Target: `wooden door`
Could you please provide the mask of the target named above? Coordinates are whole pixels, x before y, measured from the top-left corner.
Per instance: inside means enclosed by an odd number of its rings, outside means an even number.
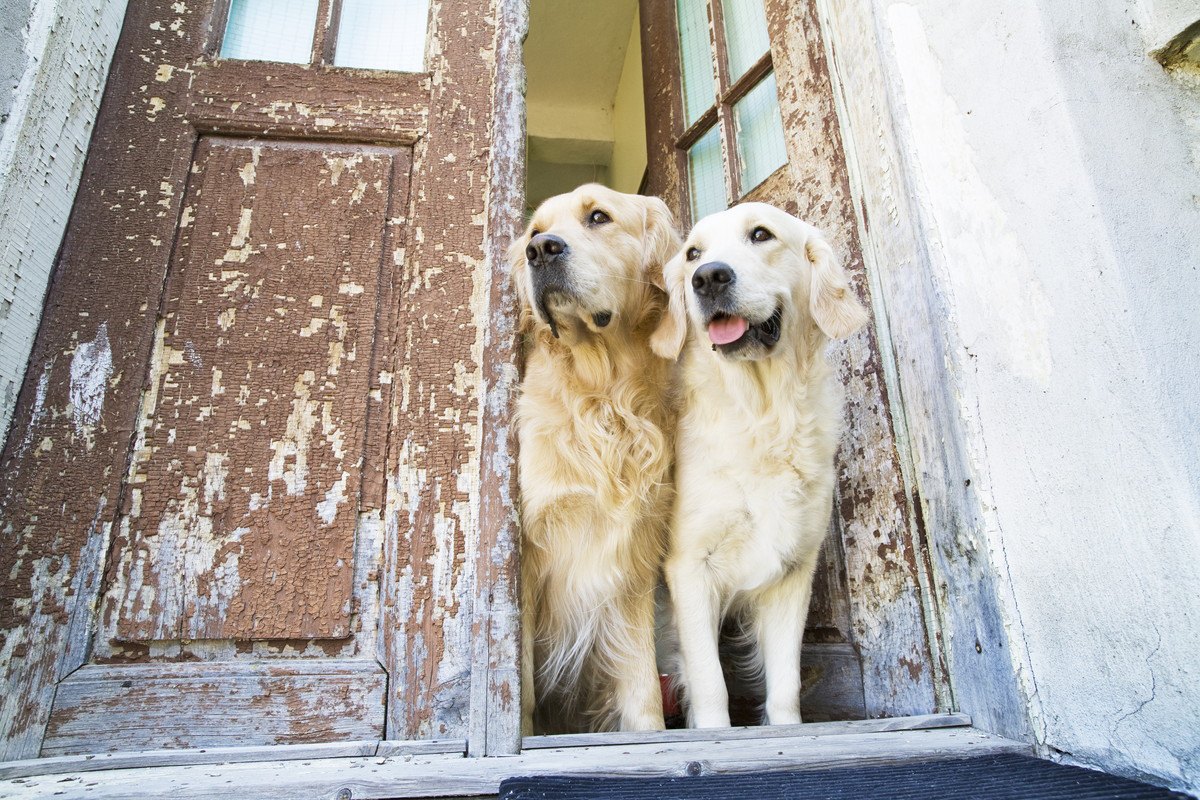
[[[512,529],[504,428],[511,356],[510,294],[496,262],[520,216],[505,184],[488,194],[492,176],[517,171],[490,155],[521,133],[519,121],[492,127],[519,25],[508,2],[397,0],[380,19],[360,0],[205,0],[184,2],[131,2],[3,464],[0,638],[6,693],[0,700],[0,757],[13,758],[122,750],[423,738],[450,739],[449,749],[514,748],[504,683],[515,674],[511,576]]]
[[[641,14],[649,150],[648,193],[661,195],[685,222],[747,199],[776,204],[825,230],[850,273],[861,298],[870,306],[871,292],[863,261],[858,220],[849,182],[816,0],[677,0],[671,2],[641,1]],[[930,713],[944,704],[944,676],[928,634],[934,623],[926,618],[928,568],[916,497],[910,495],[897,445],[877,327],[870,326],[848,341],[834,344],[831,353],[847,391],[847,430],[837,459],[838,480],[831,536],[826,542],[805,636],[802,711],[808,721]]]

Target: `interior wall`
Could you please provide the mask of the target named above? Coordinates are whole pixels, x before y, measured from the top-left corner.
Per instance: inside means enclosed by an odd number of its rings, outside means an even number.
[[[99,103],[124,16],[126,0],[17,0],[0,4],[0,121],[0,218],[0,445],[5,440],[41,317],[46,289],[79,181]]]
[[[1200,393],[1200,315],[1196,314],[1200,257],[1200,74],[1164,71],[1148,52],[1162,44],[1168,0],[1130,5],[1121,13],[1098,14],[1083,4],[1032,0],[946,11],[936,0],[874,0],[873,7],[909,191],[921,223],[935,293],[944,307],[945,376],[957,389],[952,426],[964,432],[971,471],[962,477],[980,502],[981,531],[933,530],[931,537],[982,536],[977,546],[1000,583],[998,599],[1033,736],[1048,754],[1195,791],[1200,789],[1200,520],[1200,434],[1195,399]],[[929,353],[896,352],[898,360],[929,358]],[[972,696],[971,687],[958,685],[956,697]],[[950,648],[971,648],[972,641],[952,641]]]
[[[600,182],[622,191],[636,192],[645,169],[645,127],[641,80],[640,41],[636,0],[609,0],[602,5],[578,0],[533,0],[530,6],[530,27],[524,46],[524,61],[527,73],[527,212],[549,196],[572,190],[581,183]]]
[[[619,83],[614,100],[613,111],[613,142],[612,157],[609,169],[609,186],[621,192],[637,193],[647,166],[646,126],[641,55],[640,14],[635,11]]]

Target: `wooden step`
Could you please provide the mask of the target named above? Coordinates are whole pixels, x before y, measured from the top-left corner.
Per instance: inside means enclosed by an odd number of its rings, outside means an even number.
[[[167,765],[163,760],[184,751],[141,754],[141,762],[127,758],[122,769],[102,756],[84,762],[55,758],[0,765],[0,798],[48,797],[131,798],[337,798],[341,800],[495,795],[503,778],[545,774],[637,776],[673,776],[815,768],[977,756],[1006,752],[1029,752],[1029,746],[969,728],[963,715],[938,715],[898,719],[711,731],[682,731],[653,734],[659,740],[555,745],[542,736],[518,756],[469,758],[462,753],[421,753],[419,746],[404,752],[402,743],[381,743],[374,755],[331,755],[314,750],[284,754],[277,748],[234,748],[239,753],[203,752],[214,761]],[[257,761],[218,762],[222,756],[245,758],[248,750],[259,750]],[[38,774],[29,774],[36,764],[44,768]],[[98,760],[102,769],[87,770]]]

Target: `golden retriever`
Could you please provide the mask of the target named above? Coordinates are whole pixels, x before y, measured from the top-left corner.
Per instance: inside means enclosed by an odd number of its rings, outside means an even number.
[[[765,723],[800,723],[800,656],[803,632],[818,553],[831,516],[835,457],[842,412],[842,390],[824,356],[828,339],[849,336],[868,319],[827,242],[815,228],[770,205],[749,202],[702,219],[690,233],[681,252],[665,267],[671,309],[651,341],[656,353],[671,360],[681,352],[681,405],[676,441],[675,500],[665,572],[679,638],[681,677],[691,725],[699,727],[729,726],[728,693],[717,653],[722,620],[730,616],[740,624],[766,681]]]
[[[509,253],[518,291],[523,301],[522,326],[526,341],[525,372],[517,409],[518,461],[522,519],[521,565],[523,630],[523,727],[526,732],[662,729],[664,724],[654,645],[654,589],[660,573],[669,513],[673,425],[669,399],[672,365],[653,355],[648,341],[667,309],[661,267],[681,246],[670,212],[660,199],[619,193],[597,184],[545,200]]]

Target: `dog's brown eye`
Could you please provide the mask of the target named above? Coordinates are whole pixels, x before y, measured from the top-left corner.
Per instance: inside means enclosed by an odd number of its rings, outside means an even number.
[[[588,224],[595,226],[605,224],[611,221],[611,217],[604,211],[597,209],[592,211],[588,218]]]
[[[700,250],[695,247],[690,247],[686,252],[686,259],[689,261],[694,261],[698,259],[700,255]]]
[[[541,231],[535,228],[531,230],[530,237],[531,239],[541,234]]]
[[[750,237],[754,242],[764,242],[775,238],[771,232],[762,226],[758,226],[752,230]]]

